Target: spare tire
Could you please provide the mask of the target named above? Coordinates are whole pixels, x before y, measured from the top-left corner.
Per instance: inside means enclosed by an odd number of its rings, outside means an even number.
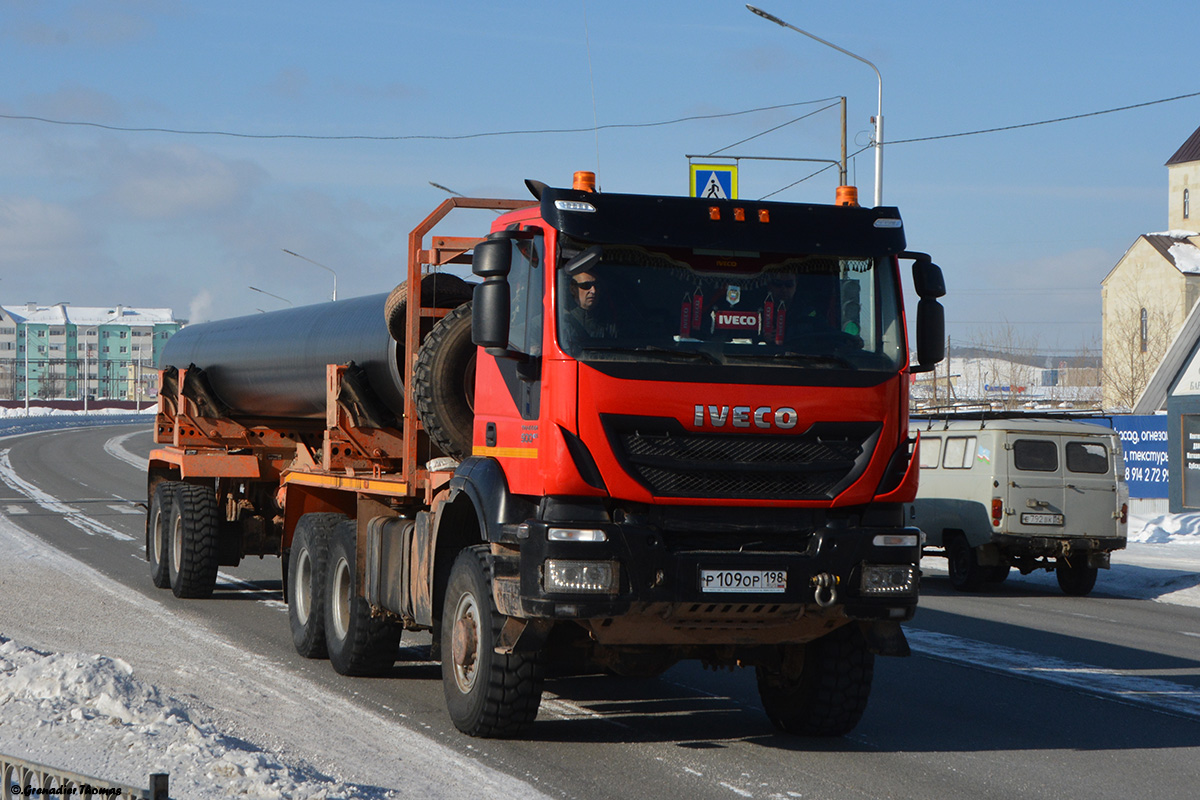
[[[477,347],[471,339],[472,306],[469,302],[461,305],[437,323],[421,345],[414,371],[413,395],[419,419],[432,443],[447,455],[461,459],[471,452],[473,439],[473,406]]]
[[[455,308],[472,299],[474,285],[453,274],[445,273],[430,273],[421,278],[421,296],[423,308]],[[396,286],[385,300],[384,315],[388,330],[394,340],[401,343],[405,341],[405,333],[407,298],[407,282]],[[428,322],[422,319],[423,333],[429,332],[424,327]]]

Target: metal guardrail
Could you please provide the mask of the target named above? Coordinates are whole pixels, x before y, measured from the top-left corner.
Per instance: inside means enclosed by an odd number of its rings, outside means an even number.
[[[0,790],[5,798],[30,797],[65,797],[136,798],[140,800],[169,800],[169,775],[164,773],[151,774],[149,788],[140,788],[90,777],[0,754]]]

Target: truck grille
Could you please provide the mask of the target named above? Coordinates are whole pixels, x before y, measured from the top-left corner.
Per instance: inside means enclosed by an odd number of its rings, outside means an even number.
[[[614,449],[625,470],[656,496],[767,499],[830,499],[856,479],[867,466],[881,427],[876,423],[818,423],[802,433],[789,435],[697,433],[685,430],[677,421],[657,418],[604,416],[602,420]]]

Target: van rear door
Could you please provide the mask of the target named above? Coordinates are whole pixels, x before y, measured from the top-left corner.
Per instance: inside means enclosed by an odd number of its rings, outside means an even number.
[[[1062,437],[1065,470],[1065,499],[1066,529],[1071,535],[1101,537],[1117,536],[1114,514],[1120,505],[1111,444],[1112,438],[1107,436],[1067,435]]]
[[[1010,464],[1005,520],[1007,533],[1034,536],[1061,536],[1073,523],[1066,506],[1065,469],[1062,456],[1061,436],[1021,431],[1008,433],[1006,443]]]

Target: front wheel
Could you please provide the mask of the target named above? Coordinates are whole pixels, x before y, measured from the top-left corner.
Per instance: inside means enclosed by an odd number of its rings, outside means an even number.
[[[789,733],[807,736],[835,737],[848,734],[858,723],[867,706],[873,677],[874,658],[858,625],[850,624],[805,645],[786,645],[780,666],[757,666],[756,671],[760,697],[767,716],[778,729]],[[800,652],[788,650],[800,647]]]
[[[1087,596],[1095,586],[1099,568],[1087,566],[1086,557],[1078,556],[1072,561],[1065,558],[1058,558],[1056,565],[1056,577],[1060,587],[1065,594],[1072,596]]]
[[[456,727],[467,735],[491,738],[506,738],[516,735],[536,718],[542,694],[543,668],[540,654],[516,653],[501,655],[494,651],[504,618],[495,607],[491,590],[491,570],[487,545],[464,549],[453,564],[444,600],[441,631],[442,673],[444,693],[449,714]]]
[[[976,591],[988,578],[988,569],[979,564],[977,553],[962,534],[946,535],[945,546],[948,563],[949,579],[954,589],[963,592]]]

